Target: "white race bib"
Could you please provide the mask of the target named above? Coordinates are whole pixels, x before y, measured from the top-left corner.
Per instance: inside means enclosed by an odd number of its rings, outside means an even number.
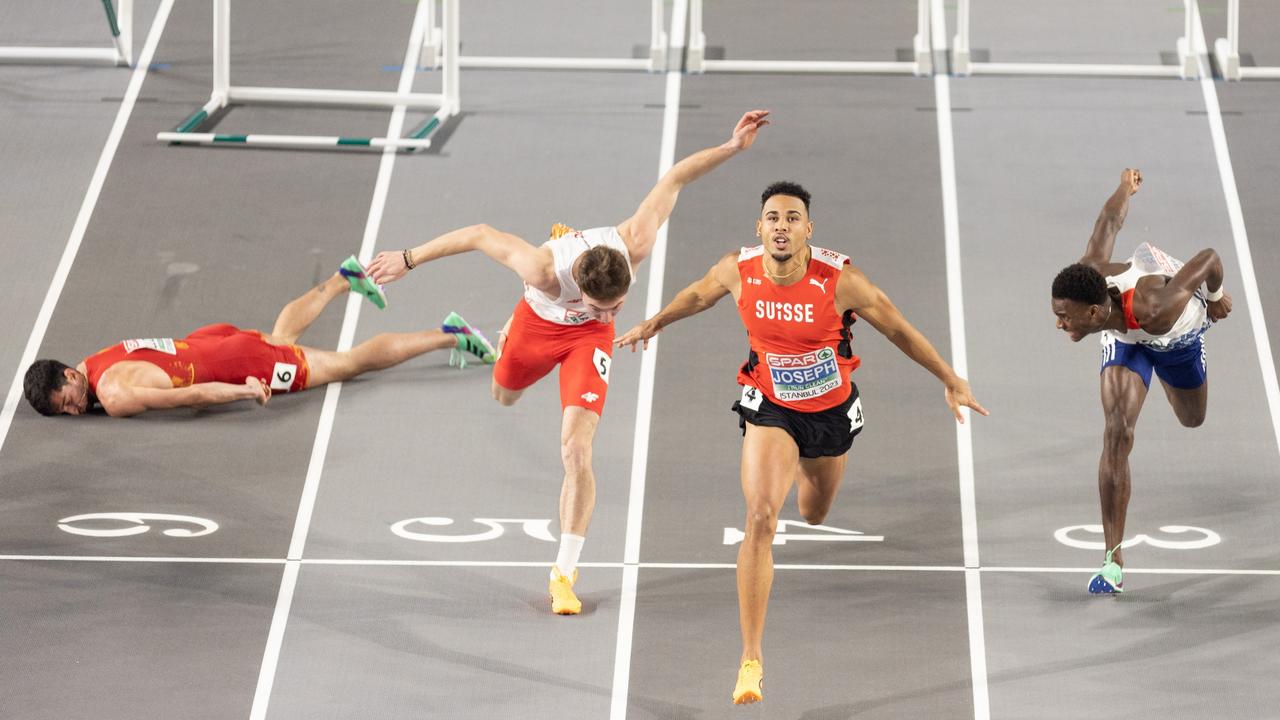
[[[289,391],[297,374],[297,367],[295,364],[280,362],[276,362],[272,375],[270,383],[271,390]]]
[[[169,338],[151,338],[147,339],[131,339],[123,341],[123,345],[127,354],[140,349],[148,349],[157,351],[172,355],[176,355],[176,347],[173,339]]]

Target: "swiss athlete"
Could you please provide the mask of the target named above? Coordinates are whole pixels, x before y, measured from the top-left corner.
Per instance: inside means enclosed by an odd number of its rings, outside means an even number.
[[[344,352],[324,351],[295,344],[330,301],[355,289],[381,308],[385,306],[385,295],[368,277],[356,258],[351,257],[328,279],[282,308],[270,334],[222,323],[202,327],[183,338],[142,338],[125,340],[101,350],[72,367],[51,359],[36,360],[25,373],[24,394],[30,404],[43,415],[83,415],[99,407],[110,417],[128,417],[150,410],[209,407],[248,399],[265,406],[274,392],[296,392],[352,378],[365,372],[387,368],[428,352],[447,348],[470,353],[483,362],[494,362],[495,349],[456,313],[449,314],[440,330],[380,334]]]
[[[562,615],[579,614],[582,605],[573,589],[579,573],[577,567],[595,502],[595,481],[591,463],[592,445],[607,394],[614,335],[614,319],[626,299],[635,267],[651,254],[660,229],[673,210],[680,190],[752,145],[760,129],[769,123],[767,110],[745,112],[726,142],[686,157],[665,173],[632,216],[617,225],[577,231],[557,223],[552,229],[550,240],[537,247],[517,236],[480,224],[448,232],[415,248],[380,253],[369,266],[370,275],[377,284],[395,281],[417,266],[446,256],[477,250],[517,273],[526,288],[499,338],[497,362],[493,372],[492,395],[501,405],[513,405],[526,389],[560,365],[561,454],[564,471],[559,504],[561,541],[548,583],[552,612]]]
[[[1085,253],[1079,262],[1063,269],[1053,281],[1051,306],[1058,327],[1076,342],[1091,334],[1102,333],[1101,396],[1105,422],[1098,480],[1106,552],[1102,569],[1089,580],[1088,591],[1097,594],[1123,593],[1123,536],[1132,478],[1128,458],[1134,444],[1135,428],[1154,372],[1180,424],[1197,428],[1205,420],[1208,394],[1204,332],[1231,312],[1231,297],[1223,291],[1224,268],[1214,249],[1203,249],[1184,264],[1145,242],[1125,261],[1111,260],[1116,237],[1127,215],[1130,198],[1142,185],[1142,175],[1137,169],[1124,169],[1119,185],[1101,209]]]
[[[680,292],[665,309],[618,338],[618,346],[645,343],[670,323],[709,309],[728,294],[733,296],[748,335],[749,355],[736,376],[742,392],[734,407],[744,434],[740,478],[746,503],[745,535],[736,562],[742,649],[738,678],[731,700],[738,705],[762,700],[762,643],[767,605],[773,577],[772,545],[781,508],[793,484],[798,483],[798,508],[805,521],[816,525],[825,519],[841,484],[849,449],[865,423],[858,388],[849,375],[861,364],[853,349],[852,326],[860,317],[943,383],[945,400],[959,422],[964,422],[961,405],[988,414],[973,396],[967,381],[959,376],[877,287],[841,253],[811,245],[810,194],[797,183],[777,182],[765,189],[756,231],[763,244],[726,254],[705,276]]]

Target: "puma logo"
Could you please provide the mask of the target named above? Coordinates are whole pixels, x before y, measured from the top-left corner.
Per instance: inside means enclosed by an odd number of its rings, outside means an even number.
[[[825,283],[831,278],[826,278],[820,282],[814,278],[809,278],[809,283],[820,288],[825,295]]]

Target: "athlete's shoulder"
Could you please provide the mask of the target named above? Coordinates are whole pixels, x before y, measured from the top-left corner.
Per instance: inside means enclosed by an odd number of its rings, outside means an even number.
[[[849,265],[851,261],[848,256],[832,250],[811,245],[811,257],[834,268],[839,269]]]
[[[752,247],[745,247],[741,248],[738,254],[738,262],[744,262],[763,255],[765,249],[763,244]]]

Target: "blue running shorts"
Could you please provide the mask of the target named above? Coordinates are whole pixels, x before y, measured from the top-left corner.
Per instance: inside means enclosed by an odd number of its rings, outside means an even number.
[[[1102,344],[1102,368],[1113,366],[1123,366],[1138,374],[1148,388],[1153,370],[1158,377],[1171,387],[1179,389],[1194,389],[1203,385],[1207,377],[1207,368],[1203,334],[1185,347],[1170,351],[1157,351],[1145,345],[1118,342],[1113,339]]]

